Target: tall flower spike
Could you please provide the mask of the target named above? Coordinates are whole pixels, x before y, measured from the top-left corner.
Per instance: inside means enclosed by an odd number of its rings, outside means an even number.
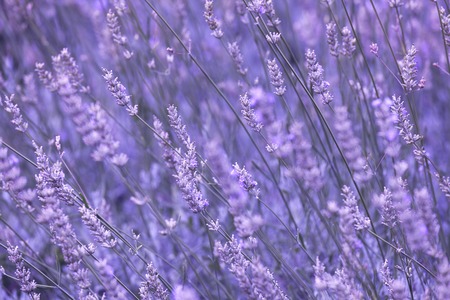
[[[262,299],[272,299],[277,300],[288,299],[278,284],[278,282],[274,279],[273,275],[267,267],[265,267],[257,258],[250,264],[252,272],[252,283],[256,292],[262,296]]]
[[[389,227],[389,228],[393,228],[398,224],[399,220],[399,213],[395,205],[394,204],[392,194],[390,190],[386,187],[385,187],[383,192],[381,195],[377,196],[374,197],[375,202],[379,204],[381,207],[382,224],[383,224]]]
[[[113,39],[113,41],[119,45],[124,45],[128,42],[127,41],[126,37],[122,35],[117,15],[114,13],[112,9],[110,9],[107,14],[107,25],[112,35]]]
[[[140,284],[139,293],[142,300],[149,300],[153,299],[153,297],[159,300],[169,300],[169,293],[165,287],[160,283],[158,272],[151,262],[150,264],[147,265],[147,272],[145,275],[146,280]]]
[[[346,27],[343,27],[341,31],[342,37],[342,45],[341,52],[344,56],[351,57],[355,51],[356,49],[356,40],[353,36],[351,30]]]
[[[68,202],[67,198],[71,197],[63,183],[64,175],[60,167],[60,163],[56,162],[54,165],[50,165],[49,160],[41,147],[39,147],[34,143],[37,160],[37,166],[40,174],[35,175],[38,198],[42,204],[42,209],[40,214],[37,218],[38,222],[48,224],[52,238],[52,243],[61,248],[63,257],[68,266],[68,270],[72,279],[78,287],[81,295],[85,294],[91,283],[88,276],[88,270],[82,267],[82,256],[77,246],[77,237],[69,218],[62,210],[60,201]]]
[[[255,109],[252,109],[250,104],[250,100],[246,92],[245,94],[240,96],[240,101],[242,109],[241,112],[242,113],[244,118],[247,122],[251,129],[257,132],[260,132],[263,127],[263,124],[257,120],[254,110]]]
[[[244,248],[248,249],[249,247],[254,245],[254,243],[246,243],[256,230],[260,228],[263,222],[263,220],[261,216],[247,210],[248,196],[243,190],[240,185],[241,184],[229,175],[233,172],[232,167],[229,163],[226,153],[218,144],[218,140],[213,140],[207,144],[206,148],[208,153],[208,159],[209,165],[214,171],[215,176],[214,180],[222,187],[224,194],[228,197],[229,209],[230,214],[234,217],[233,219],[236,230],[240,238],[245,239],[244,244]]]
[[[240,167],[237,162],[233,165],[233,170],[231,173],[234,175],[236,175],[240,183],[242,188],[248,192],[256,197],[259,197],[260,191],[257,187],[258,183],[254,180],[251,174],[247,171],[245,167]]]
[[[119,24],[118,17],[113,11],[111,8],[108,12],[106,17],[107,21],[107,25],[112,36],[113,40],[113,42],[117,44],[122,47],[123,51],[123,55],[126,59],[130,59],[133,55],[134,53],[128,49],[126,36],[123,35]],[[121,13],[121,9],[117,10],[116,10],[119,14]]]
[[[418,85],[418,83],[416,79],[417,73],[417,64],[415,58],[417,53],[417,49],[413,44],[409,50],[408,48],[408,51],[401,63],[401,76],[404,84],[404,88],[407,93],[413,91]]]
[[[16,202],[18,207],[22,209],[26,212],[30,212],[34,211],[34,206],[33,208],[32,202],[36,195],[35,191],[30,189],[25,189],[25,186],[28,180],[20,174],[21,172],[18,163],[18,159],[13,155],[8,156],[7,148],[3,147],[1,139],[0,137],[0,183],[2,183],[0,189],[7,191]]]
[[[30,280],[31,274],[30,269],[26,268],[24,263],[22,254],[19,251],[17,246],[12,246],[8,240],[7,245],[8,259],[16,265],[15,275],[20,281],[21,290],[29,295],[32,300],[40,300],[40,294],[33,292],[37,287],[35,280]]]
[[[306,56],[308,73],[309,81],[312,87],[314,92],[321,95],[323,105],[324,104],[329,104],[333,101],[333,97],[329,90],[329,83],[323,79],[323,73],[324,71],[322,67],[317,61],[316,55],[314,50],[307,49],[305,56]]]
[[[158,140],[159,145],[164,151],[163,158],[166,163],[166,164],[170,169],[175,170],[175,168],[177,160],[176,152],[175,151],[171,146],[169,138],[169,134],[165,131],[163,130],[163,126],[160,120],[155,116],[154,117],[153,126],[156,132],[155,136]]]
[[[286,86],[284,86],[284,79],[282,75],[282,73],[275,59],[271,60],[269,59],[267,62],[268,69],[269,71],[269,75],[271,80],[271,84],[275,87],[275,94],[279,96],[283,96],[286,91]]]
[[[232,43],[228,43],[228,50],[234,62],[237,69],[238,73],[245,76],[247,74],[248,70],[248,69],[244,67],[244,63],[242,54],[238,45],[236,41]]]
[[[219,39],[223,36],[223,34],[219,20],[214,16],[213,9],[213,1],[211,0],[205,0],[204,9],[204,17],[209,27],[212,32],[211,34],[215,37]]]
[[[393,103],[391,107],[391,111],[394,115],[396,119],[395,122],[400,135],[406,143],[406,144],[410,145],[412,144],[414,148],[413,152],[416,159],[419,163],[423,163],[427,159],[427,154],[421,143],[423,136],[413,133],[413,125],[410,123],[409,116],[404,104],[404,101],[402,101],[400,96],[398,97],[394,96],[392,97]]]
[[[236,278],[242,291],[247,295],[249,299],[258,299],[258,295],[254,289],[250,280],[246,272],[247,267],[249,266],[249,262],[244,256],[241,251],[241,246],[239,242],[232,236],[230,241],[223,245],[219,242],[216,242],[214,246],[214,255],[220,259],[224,263],[228,266],[230,271]]]
[[[106,248],[112,248],[116,245],[117,241],[112,235],[110,231],[106,229],[104,225],[102,225],[100,221],[96,215],[96,211],[91,209],[84,206],[81,206],[79,209],[83,223],[88,227],[90,231],[95,237],[97,242],[102,246]]]
[[[177,135],[186,147],[187,149],[180,159],[177,159],[175,167],[176,171],[175,178],[177,179],[177,183],[182,193],[184,199],[188,204],[192,212],[197,213],[203,211],[209,205],[209,201],[203,197],[203,195],[199,187],[200,182],[197,168],[198,164],[196,154],[196,149],[195,144],[191,141],[190,137],[185,129],[185,125],[182,123],[181,118],[178,114],[177,109],[173,104],[168,108],[169,122],[171,127],[175,128]]]
[[[11,115],[11,122],[16,126],[15,129],[19,131],[24,132],[26,131],[28,127],[28,123],[24,120],[20,110],[17,104],[14,103],[14,94],[10,94],[12,95],[8,98],[9,97],[5,96],[3,103],[0,98],[0,106],[4,106],[5,111],[9,114]]]
[[[449,200],[450,198],[450,177],[446,177],[441,175],[438,173],[435,174],[435,175],[438,179],[439,183],[439,187],[440,189]]]
[[[441,6],[440,11],[442,26],[442,30],[447,47],[450,47],[450,14],[446,14],[445,11],[446,10],[442,7]]]
[[[390,297],[392,298],[393,289],[392,288],[393,280],[390,269],[388,264],[388,260],[386,259],[382,266],[380,270],[380,272],[384,285],[386,288]]]
[[[326,23],[326,29],[327,41],[329,46],[330,52],[330,54],[336,57],[340,56],[339,55],[339,47],[338,36],[336,28],[336,24],[332,23],[328,23],[327,25]]]
[[[343,200],[345,205],[350,211],[353,216],[353,223],[356,230],[360,230],[369,228],[370,226],[370,221],[368,217],[364,217],[362,213],[359,211],[358,202],[353,192],[349,187],[344,185],[342,188],[342,192],[341,194],[344,198]]]
[[[132,116],[137,115],[138,111],[138,105],[132,105],[130,100],[131,96],[127,94],[125,86],[121,83],[117,77],[114,77],[112,71],[108,71],[107,69],[103,69],[103,76],[106,81],[109,90],[115,98],[118,105],[126,107],[127,112]]]

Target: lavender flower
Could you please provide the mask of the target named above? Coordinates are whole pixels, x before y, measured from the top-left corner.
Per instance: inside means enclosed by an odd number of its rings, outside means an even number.
[[[260,193],[260,191],[257,187],[258,183],[254,180],[251,174],[246,170],[245,166],[241,168],[238,164],[237,161],[233,166],[233,170],[230,174],[236,175],[240,183],[242,188],[251,194],[258,198]]]
[[[416,80],[417,72],[417,65],[415,57],[416,57],[417,51],[417,50],[413,44],[409,50],[408,48],[408,51],[401,63],[401,76],[404,84],[404,88],[407,93],[412,91],[417,87],[418,83]]]
[[[283,96],[286,91],[286,86],[282,85],[284,84],[284,79],[281,72],[279,67],[275,59],[271,60],[267,60],[267,64],[271,81],[271,83],[275,88],[275,94],[279,96]]]
[[[339,56],[339,45],[337,32],[335,23],[330,23],[326,24],[326,29],[327,41],[329,46],[330,52],[331,55],[337,57]]]
[[[231,57],[233,60],[237,69],[238,73],[244,76],[247,74],[248,70],[249,69],[244,67],[244,63],[243,56],[237,43],[238,42],[233,42],[232,44],[228,43],[228,47],[227,47]]]
[[[176,174],[173,176],[177,179],[177,183],[182,192],[183,197],[188,204],[190,209],[195,213],[203,211],[209,205],[209,201],[203,197],[203,195],[199,187],[199,177],[197,169],[198,164],[196,156],[196,149],[195,144],[191,142],[190,137],[185,129],[185,125],[181,122],[181,118],[178,114],[176,106],[171,105],[168,109],[169,120],[171,127],[175,128],[177,135],[184,144],[187,149],[182,158],[178,159],[176,163]]]
[[[277,32],[269,32],[265,37],[268,43],[275,45],[276,44],[280,42],[281,38],[281,33]]]
[[[450,198],[450,177],[448,177],[442,176],[437,173],[435,174],[439,181],[439,186],[441,190],[445,195],[448,198]]]
[[[7,191],[16,202],[18,207],[20,207],[23,211],[31,213],[34,209],[32,202],[35,198],[36,194],[34,190],[30,189],[26,189],[25,186],[27,183],[27,179],[23,176],[21,176],[21,173],[18,159],[14,156],[8,154],[7,148],[2,147],[2,141],[0,137],[0,181],[2,184],[1,189]]]
[[[237,233],[240,238],[244,239],[244,248],[248,249],[255,243],[247,243],[254,233],[256,231],[261,227],[264,221],[262,217],[258,214],[250,213],[246,208],[248,201],[248,195],[245,195],[235,178],[231,178],[230,174],[234,174],[235,172],[231,167],[224,151],[218,147],[217,141],[213,141],[206,146],[209,154],[209,163],[217,177],[215,180],[220,184],[225,194],[228,198],[229,207],[229,211],[234,218],[234,224]],[[218,228],[219,225],[212,224],[213,228]]]
[[[165,287],[160,282],[158,273],[156,269],[153,265],[153,263],[147,264],[147,272],[145,276],[146,280],[140,284],[139,293],[141,299],[146,300],[150,300],[154,298],[160,300],[165,300],[169,299],[169,293]]]
[[[377,43],[371,43],[369,47],[370,52],[376,56],[377,58],[378,56],[378,54],[379,48]]]
[[[122,35],[120,26],[119,24],[117,15],[110,9],[107,14],[107,25],[112,35],[113,39],[113,41],[119,45],[123,46],[127,43],[127,39],[126,37]]]
[[[40,80],[48,90],[53,92],[57,90],[58,89],[58,85],[57,81],[53,77],[52,73],[47,70],[44,69],[45,64],[43,63],[36,63],[35,68],[35,70]]]
[[[383,224],[391,228],[393,228],[397,225],[399,221],[399,216],[398,218],[399,213],[395,205],[394,204],[391,191],[386,187],[385,187],[383,192],[380,196],[376,196],[374,201],[379,204],[382,208],[381,214],[382,218],[382,224]]]
[[[344,56],[351,57],[354,53],[356,49],[356,40],[353,36],[351,30],[346,27],[343,27],[341,31],[342,37],[342,43],[341,52]]]
[[[313,50],[308,49],[305,54],[307,63],[308,74],[309,80],[314,92],[322,96],[322,104],[329,104],[333,101],[333,97],[329,90],[329,86],[330,84],[326,81],[324,81],[323,74],[324,71],[321,65],[317,61],[316,54]]]
[[[106,229],[104,225],[102,225],[100,221],[96,215],[96,211],[91,209],[84,206],[82,206],[78,209],[82,216],[82,219],[84,223],[95,237],[97,242],[102,246],[108,248],[112,248],[116,245],[117,241],[112,235],[110,231]]]
[[[102,161],[108,159],[110,159],[112,163],[118,166],[122,166],[126,164],[128,160],[127,154],[121,153],[116,153],[120,143],[114,138],[108,126],[108,122],[106,119],[105,112],[98,103],[92,103],[87,109],[87,116],[90,116],[89,120],[85,120],[85,115],[80,115],[80,119],[75,119],[76,123],[80,122],[79,130],[82,134],[84,143],[95,147],[95,149],[92,153],[92,157],[97,161]]]
[[[343,200],[345,205],[350,211],[353,216],[353,223],[356,230],[360,230],[369,228],[370,226],[370,220],[368,217],[364,217],[361,212],[360,212],[357,204],[358,202],[353,192],[349,187],[344,185],[342,188],[342,194],[341,194],[344,198]]]
[[[186,126],[182,123],[181,116],[179,116],[178,111],[176,106],[172,105],[171,105],[167,108],[170,126],[174,128],[177,136],[182,142],[185,146],[188,146],[190,142],[190,138],[186,130]]]
[[[256,12],[254,13],[261,14],[266,14],[269,18],[269,25],[272,26],[276,26],[280,24],[280,21],[276,16],[272,0],[253,0],[249,2],[247,7],[249,11]]]
[[[260,259],[255,259],[251,264],[252,276],[252,280],[253,288],[255,292],[263,297],[263,299],[273,299],[275,300],[288,299],[277,283],[269,269],[266,268],[259,260]]]
[[[394,96],[392,97],[393,101],[393,105],[391,107],[392,112],[396,118],[395,122],[399,131],[400,135],[407,144],[412,144],[414,147],[414,154],[416,159],[419,163],[423,163],[427,156],[427,155],[422,145],[420,144],[423,138],[421,135],[413,133],[413,126],[410,122],[408,113],[400,96],[398,97]]]
[[[6,95],[3,103],[0,98],[0,106],[4,106],[5,111],[9,114],[11,115],[11,122],[16,126],[15,129],[19,131],[24,132],[26,131],[28,127],[28,123],[24,120],[20,110],[17,104],[14,103],[14,94],[13,94],[8,98]]]
[[[38,219],[39,222],[48,224],[52,238],[52,242],[56,245],[60,247],[65,261],[68,265],[69,272],[72,278],[80,289],[80,295],[85,295],[85,291],[90,287],[91,283],[88,277],[88,270],[82,267],[82,258],[80,253],[77,249],[77,238],[68,217],[63,211],[60,204],[60,199],[67,203],[72,204],[71,193],[63,182],[64,180],[64,174],[61,170],[58,162],[50,166],[48,157],[43,152],[42,147],[36,146],[36,153],[39,172],[36,176],[38,198],[42,203],[42,209]]]
[[[224,263],[229,266],[229,270],[236,278],[242,291],[246,294],[249,299],[258,299],[258,295],[254,291],[252,284],[247,274],[246,275],[246,270],[250,263],[244,256],[241,251],[241,246],[239,242],[232,236],[230,241],[224,244],[223,246],[221,242],[216,242],[214,246],[214,255],[220,259]]]
[[[115,98],[118,105],[121,106],[125,106],[128,113],[132,116],[137,115],[138,111],[138,105],[132,105],[130,100],[131,96],[128,95],[126,89],[116,76],[114,79],[112,71],[108,71],[107,69],[103,69],[103,77],[106,81],[109,90]]]
[[[158,138],[159,142],[159,146],[164,150],[163,158],[166,163],[166,164],[170,169],[175,170],[176,163],[178,159],[176,155],[176,153],[172,146],[171,146],[169,138],[169,134],[165,131],[163,129],[161,121],[155,116],[153,117],[153,126],[155,130],[158,135],[155,134],[155,137]]]
[[[450,47],[450,14],[446,14],[445,11],[446,10],[442,7],[440,7],[439,12],[440,12],[441,22],[441,29],[443,33],[445,41],[446,46],[449,47]]]
[[[326,272],[323,263],[317,258],[314,267],[315,283],[315,287],[320,291],[328,290],[335,298],[340,300],[349,299],[355,300],[359,299],[363,299],[363,294],[355,284],[354,279],[351,277],[349,275],[345,269],[337,269],[334,276]]]
[[[255,109],[252,109],[250,104],[250,100],[246,92],[245,94],[240,96],[240,102],[242,107],[241,114],[242,112],[244,118],[247,122],[251,129],[257,132],[260,132],[263,127],[263,124],[257,120],[254,110]]]
[[[213,0],[205,0],[204,9],[204,17],[209,27],[212,32],[211,34],[215,37],[219,39],[223,36],[223,31],[222,33],[221,25],[217,18],[214,16],[213,9]]]
[[[24,261],[22,255],[19,251],[17,246],[12,246],[9,241],[7,243],[8,259],[16,265],[16,269],[15,274],[20,281],[21,291],[25,292],[29,295],[32,300],[40,300],[40,294],[33,292],[37,287],[35,280],[30,280],[31,274],[30,270],[24,266]]]
[[[388,265],[388,263],[387,259],[386,259],[381,268],[380,272],[384,285],[386,288],[390,297],[392,298],[393,290],[392,283],[393,285],[394,280],[392,277],[390,269]]]

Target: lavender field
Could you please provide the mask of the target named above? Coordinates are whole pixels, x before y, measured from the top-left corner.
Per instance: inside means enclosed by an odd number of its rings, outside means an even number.
[[[182,300],[215,299],[394,299],[450,300],[450,0],[26,0],[0,0],[0,299],[171,299]]]

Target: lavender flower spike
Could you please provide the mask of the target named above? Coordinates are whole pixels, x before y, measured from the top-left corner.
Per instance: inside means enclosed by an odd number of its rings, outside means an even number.
[[[248,125],[256,132],[260,132],[263,127],[263,124],[257,120],[254,110],[251,108],[250,101],[246,92],[245,94],[240,96],[240,100],[242,108],[241,112]]]
[[[284,86],[284,79],[282,75],[282,73],[275,59],[271,60],[269,59],[267,62],[271,83],[275,88],[275,92],[274,92],[276,95],[281,96],[285,94],[286,90],[286,86]]]
[[[221,28],[221,25],[218,19],[214,16],[213,11],[213,1],[211,0],[206,0],[204,6],[205,10],[203,15],[211,31],[213,36],[219,39],[223,36],[223,32]]]
[[[107,83],[108,89],[112,94],[115,98],[118,105],[121,106],[125,106],[128,113],[132,116],[137,115],[138,111],[138,105],[132,105],[130,100],[131,96],[127,94],[126,88],[123,85],[118,79],[118,78],[113,76],[113,72],[103,68],[103,76]]]
[[[308,74],[310,83],[314,92],[322,96],[322,104],[329,104],[333,101],[333,97],[329,90],[329,82],[325,81],[323,77],[323,72],[324,72],[323,68],[317,61],[316,55],[314,50],[308,49],[305,54],[307,63]]]
[[[203,197],[202,193],[199,187],[200,180],[199,179],[199,175],[197,169],[198,164],[196,154],[196,149],[195,145],[191,140],[185,128],[186,126],[182,123],[181,118],[178,114],[177,108],[172,104],[168,109],[169,123],[175,130],[179,139],[183,142],[187,149],[186,153],[184,153],[182,158],[178,159],[175,164],[176,174],[173,176],[177,179],[177,183],[182,192],[183,197],[188,204],[190,209],[195,213],[201,212],[209,205],[209,201]]]
[[[142,300],[150,300],[152,299],[165,300],[169,299],[169,292],[163,286],[159,280],[157,271],[151,262],[150,264],[147,265],[146,281],[142,282],[139,289],[139,294]]]
[[[33,280],[29,280],[31,275],[30,270],[25,267],[22,255],[19,251],[17,246],[12,246],[9,241],[7,243],[8,259],[16,265],[16,269],[15,274],[20,281],[21,291],[25,292],[29,295],[32,300],[40,300],[40,294],[33,292],[37,287],[37,283]]]
[[[410,92],[414,90],[418,85],[418,82],[416,81],[417,71],[417,64],[415,58],[417,51],[416,47],[413,44],[410,49],[408,51],[401,63],[401,76],[403,80],[404,84],[404,88],[406,92]]]
[[[91,232],[95,237],[98,243],[102,246],[108,248],[112,248],[116,245],[117,241],[112,235],[110,231],[105,228],[97,217],[96,215],[96,211],[91,209],[84,206],[82,206],[78,209],[82,216],[83,223],[88,227]]]
[[[20,110],[18,106],[14,102],[13,100],[15,95],[11,94],[9,98],[5,96],[3,103],[2,102],[0,98],[0,106],[4,106],[5,111],[11,115],[11,122],[16,126],[15,129],[19,131],[24,132],[26,131],[28,127],[28,123],[24,120]]]
[[[356,49],[356,45],[355,47],[356,40],[353,36],[351,31],[347,27],[343,27],[341,32],[342,36],[342,47],[341,52],[344,56],[351,57],[355,51]]]
[[[0,190],[2,189],[8,192],[12,198],[16,201],[18,207],[20,207],[24,212],[28,212],[30,213],[34,211],[33,203],[32,202],[36,195],[35,191],[31,189],[26,189],[25,186],[27,183],[27,179],[23,176],[21,176],[21,171],[19,167],[18,160],[15,156],[9,155],[7,148],[3,147],[1,137],[0,140]]]
[[[336,28],[336,24],[334,23],[328,23],[326,26],[326,30],[327,40],[330,50],[330,54],[336,57],[340,56],[339,55],[339,45],[337,33]]]

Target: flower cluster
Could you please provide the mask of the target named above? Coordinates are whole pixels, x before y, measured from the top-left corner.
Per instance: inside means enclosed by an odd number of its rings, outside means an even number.
[[[329,82],[325,81],[323,75],[324,71],[322,66],[317,62],[315,51],[308,49],[305,55],[307,64],[309,81],[312,87],[314,92],[322,96],[322,104],[329,104],[333,101],[333,97],[329,90],[329,86],[330,86]]]

